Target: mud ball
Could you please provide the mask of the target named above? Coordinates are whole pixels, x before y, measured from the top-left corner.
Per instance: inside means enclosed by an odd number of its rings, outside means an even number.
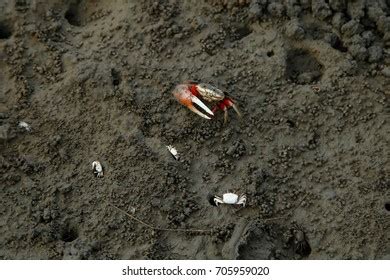
[[[377,62],[381,61],[381,60],[383,56],[383,52],[381,47],[379,46],[372,46],[368,48],[368,61],[372,63],[373,62]]]
[[[268,13],[272,16],[277,17],[282,17],[284,15],[285,11],[285,10],[284,6],[280,3],[270,3],[267,8]]]
[[[323,20],[332,15],[332,12],[329,6],[325,1],[321,0],[313,0],[312,3],[312,7],[313,15],[318,18],[322,20]]]
[[[351,20],[345,24],[341,27],[341,32],[344,36],[349,37],[351,37],[356,34],[360,34],[363,30],[363,28],[361,24],[354,20]]]
[[[367,50],[364,46],[357,44],[355,44],[350,46],[349,45],[348,49],[350,53],[354,58],[358,60],[363,61],[367,58]]]
[[[0,125],[0,143],[5,142],[13,138],[16,135],[13,132],[10,124],[4,124]]]
[[[299,40],[300,40],[304,39],[305,35],[305,31],[302,26],[301,26],[297,20],[292,20],[287,23],[285,31],[286,35],[287,36],[292,39]]]
[[[286,15],[290,18],[294,18],[298,17],[302,10],[302,6],[296,1],[292,0],[294,1],[286,1],[285,3],[286,11]]]
[[[342,11],[346,8],[346,4],[345,1],[339,0],[331,0],[329,1],[328,1],[330,6],[334,11],[338,11],[338,12]]]
[[[375,40],[375,36],[372,31],[368,30],[363,32],[362,32],[361,36],[364,41],[366,46],[370,46],[373,42]]]
[[[390,17],[387,17],[383,16],[379,18],[376,23],[377,23],[377,25],[378,31],[379,31],[384,34],[390,32]]]
[[[337,35],[333,33],[329,33],[324,36],[324,40],[333,48],[341,52],[347,52],[348,49],[345,47],[343,43]]]
[[[351,18],[358,19],[358,20],[365,16],[365,3],[362,1],[349,1],[348,5],[347,6],[347,13]]]
[[[390,67],[385,67],[381,72],[384,76],[390,78]]]
[[[256,1],[252,1],[249,8],[248,14],[250,19],[254,20],[257,19],[261,18],[261,17],[263,14],[263,7]]]
[[[343,25],[345,24],[347,20],[344,14],[342,13],[335,13],[332,19],[332,25],[336,30],[340,30]]]

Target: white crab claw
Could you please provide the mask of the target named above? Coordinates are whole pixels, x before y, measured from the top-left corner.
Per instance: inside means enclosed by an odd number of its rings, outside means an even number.
[[[200,116],[206,119],[211,119],[211,118],[201,112],[196,108],[192,105],[187,107],[189,108],[189,109]]]
[[[207,112],[208,114],[213,115],[215,114],[200,100],[200,99],[195,96],[193,96],[193,100],[191,100]]]
[[[210,117],[203,113],[198,110],[194,105],[195,104],[196,104],[202,109],[210,115],[212,116],[214,115],[213,113],[200,99],[193,95],[186,84],[177,85],[173,92],[174,97],[183,105],[187,106],[190,110],[202,117],[206,119],[211,119]]]

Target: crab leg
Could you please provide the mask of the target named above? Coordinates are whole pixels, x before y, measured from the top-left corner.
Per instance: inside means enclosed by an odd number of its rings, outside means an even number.
[[[230,98],[225,98],[225,101],[224,99],[223,104],[227,106],[228,107],[232,107],[240,118],[241,116],[241,114],[237,107]]]
[[[227,122],[228,116],[228,112],[226,107],[222,110],[224,110],[224,124],[228,123]]]
[[[232,106],[235,111],[239,117],[243,117],[242,116],[239,110],[238,111],[238,107],[234,104],[232,104]]]
[[[224,99],[215,106],[213,107],[212,111],[215,112],[219,109],[223,111],[224,111],[224,124],[226,124],[228,119],[228,109],[229,107],[233,107],[233,108],[239,117],[241,117],[241,113],[239,112],[238,108],[233,102],[231,99],[226,97],[225,99]]]

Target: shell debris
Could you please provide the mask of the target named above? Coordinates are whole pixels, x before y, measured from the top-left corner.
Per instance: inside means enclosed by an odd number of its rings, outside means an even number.
[[[171,145],[167,145],[169,146],[166,146],[168,150],[175,159],[178,160],[180,159],[180,156],[176,149],[177,148],[175,148]]]
[[[23,121],[21,121],[18,123],[18,127],[24,129],[28,132],[31,132],[31,126],[27,123]]]
[[[92,167],[93,173],[97,176],[95,177],[102,178],[104,175],[103,168],[100,162],[99,161],[95,161],[93,162],[92,163]]]

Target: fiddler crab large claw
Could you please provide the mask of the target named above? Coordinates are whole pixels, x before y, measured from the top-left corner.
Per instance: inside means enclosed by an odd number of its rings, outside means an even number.
[[[241,115],[237,107],[234,103],[232,99],[226,96],[223,91],[211,85],[204,83],[199,83],[190,81],[176,86],[173,92],[174,97],[183,105],[187,106],[190,110],[202,117],[207,119],[211,119],[215,112],[219,109],[224,111],[224,123],[226,123],[228,116],[227,110],[231,106],[241,118]],[[200,100],[202,99],[211,103],[217,103],[211,110]],[[199,108],[203,109],[205,113],[200,112]],[[197,109],[194,104],[198,105]]]

